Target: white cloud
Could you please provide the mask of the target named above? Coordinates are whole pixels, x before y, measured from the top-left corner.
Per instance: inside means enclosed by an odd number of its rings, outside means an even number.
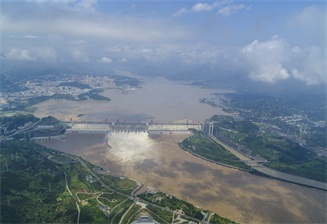
[[[111,58],[103,56],[104,57],[101,57],[98,61],[102,63],[109,64],[113,62]]]
[[[245,4],[241,4],[235,5],[237,4],[232,4],[221,8],[218,10],[218,14],[222,16],[227,17],[238,12],[239,11],[244,9],[248,9],[251,7],[247,6],[243,5]]]
[[[244,57],[247,66],[249,71],[249,77],[253,80],[266,82],[271,83],[275,83],[276,81],[288,79],[290,75],[286,68],[284,66],[284,62],[288,60],[287,55],[288,45],[284,41],[277,37],[274,37],[268,41],[260,42],[256,40],[247,46],[243,47],[241,51]]]
[[[327,83],[327,78],[326,67],[327,61],[322,49],[314,46],[308,48],[292,47],[284,40],[276,36],[275,36],[268,40],[260,42],[256,40],[241,49],[241,54],[245,62],[248,71],[248,75],[252,80],[270,83],[274,83],[278,81],[292,78],[303,81],[308,85],[313,85],[321,83]]]
[[[36,36],[46,36],[50,34],[58,35],[63,37],[72,36],[75,38],[102,38],[108,40],[150,42],[157,42],[186,39],[191,37],[190,33],[185,29],[176,25],[157,20],[148,20],[142,19],[119,15],[111,16],[100,14],[83,14],[73,11],[69,11],[57,16],[54,12],[54,16],[50,18],[40,18],[34,15],[30,16],[28,20],[16,20],[11,16],[1,15],[2,34],[6,34],[23,35],[27,33]]]
[[[186,14],[191,12],[195,13],[206,12],[212,11],[213,9],[218,8],[218,13],[219,15],[227,17],[238,12],[239,11],[244,9],[248,9],[252,8],[243,4],[232,4],[234,0],[226,0],[222,1],[217,1],[211,4],[205,3],[197,3],[193,5],[191,9],[187,9],[186,7],[183,7],[176,12],[171,16],[176,17],[178,17]]]
[[[173,15],[171,16],[175,17],[179,17],[187,13],[188,13],[188,9],[186,7],[182,7],[182,8],[177,11],[178,12],[173,13]]]
[[[195,4],[192,8],[192,11],[195,12],[209,11],[213,9],[215,7],[214,3],[213,5],[210,5],[206,3],[199,3]]]
[[[327,64],[327,60],[325,56],[323,51],[319,48],[314,46],[307,49],[299,49],[295,51],[297,58],[299,62],[296,67],[292,69],[292,73],[293,77],[300,80],[305,82],[309,85],[313,85],[321,83],[327,83],[327,70],[326,66]]]
[[[5,57],[9,59],[20,60],[30,61],[34,60],[31,55],[30,51],[28,49],[24,49],[12,48],[7,52],[5,53]]]
[[[312,5],[312,6],[305,7],[302,11],[291,18],[290,23],[296,25],[309,27],[307,26],[316,26],[319,24],[321,25],[325,23],[324,20],[325,14],[324,16],[325,11],[321,8],[317,7],[319,6]]]
[[[53,61],[57,60],[57,54],[56,50],[51,47],[35,47],[31,48],[31,46],[29,49],[23,48],[14,47],[9,49],[5,52],[5,58],[14,60],[33,61],[40,60]]]
[[[320,7],[313,5],[311,6],[305,7],[302,11],[292,17],[287,23],[288,27],[293,34],[297,36],[301,36],[301,40],[305,38],[312,43],[318,44],[324,46],[326,41],[327,19],[327,11],[326,7]]]
[[[232,56],[235,52],[234,49],[230,49],[229,47],[214,46],[204,43],[194,43],[192,46],[188,44],[164,44],[152,46],[146,45],[148,46],[120,45],[115,45],[107,48],[106,50],[107,54],[113,55],[118,58],[126,58],[130,61],[137,60],[143,60],[144,62],[167,63],[174,62],[172,63],[180,62],[193,66],[205,64],[215,64],[225,63],[229,61],[233,61],[230,63],[234,63],[235,57]]]

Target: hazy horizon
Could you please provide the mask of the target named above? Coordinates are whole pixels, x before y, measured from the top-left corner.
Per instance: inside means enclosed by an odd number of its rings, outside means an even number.
[[[298,1],[267,1],[263,2],[251,1],[145,1],[47,0],[23,0],[21,1],[1,1],[2,46],[1,51],[2,73],[7,75],[10,71],[19,69],[33,73],[43,71],[50,68],[60,73],[70,72],[76,73],[100,74],[117,69],[129,71],[139,75],[162,76],[174,79],[191,80],[204,80],[216,82],[223,80],[227,83],[241,82],[259,86],[276,87],[280,84],[287,88],[294,88],[326,86],[325,23],[326,5],[323,1],[312,1],[308,2]]]

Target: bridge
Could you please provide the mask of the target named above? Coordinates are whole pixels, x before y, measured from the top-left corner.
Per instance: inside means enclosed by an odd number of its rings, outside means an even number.
[[[98,133],[121,132],[146,132],[150,134],[186,134],[190,133],[190,129],[201,130],[203,125],[199,123],[200,124],[194,123],[151,123],[140,123],[142,122],[134,123],[124,123],[114,122],[110,123],[100,122],[65,122],[68,127],[66,130],[67,133]]]

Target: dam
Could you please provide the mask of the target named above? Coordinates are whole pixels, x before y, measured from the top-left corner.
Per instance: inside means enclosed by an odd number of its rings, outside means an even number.
[[[69,133],[98,133],[121,132],[146,132],[150,134],[189,134],[191,129],[202,130],[203,124],[201,123],[191,123],[187,122],[183,123],[140,123],[142,122],[134,123],[125,123],[113,122],[109,123],[99,122],[66,122],[67,127],[66,132]]]

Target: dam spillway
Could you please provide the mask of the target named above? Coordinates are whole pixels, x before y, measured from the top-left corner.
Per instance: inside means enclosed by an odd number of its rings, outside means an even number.
[[[90,122],[68,122],[65,124],[69,127],[66,129],[67,133],[98,133],[121,132],[147,132],[150,134],[186,134],[190,133],[190,129],[202,130],[202,124],[190,123],[140,123],[142,122],[134,123],[119,123],[114,122],[110,123]]]

